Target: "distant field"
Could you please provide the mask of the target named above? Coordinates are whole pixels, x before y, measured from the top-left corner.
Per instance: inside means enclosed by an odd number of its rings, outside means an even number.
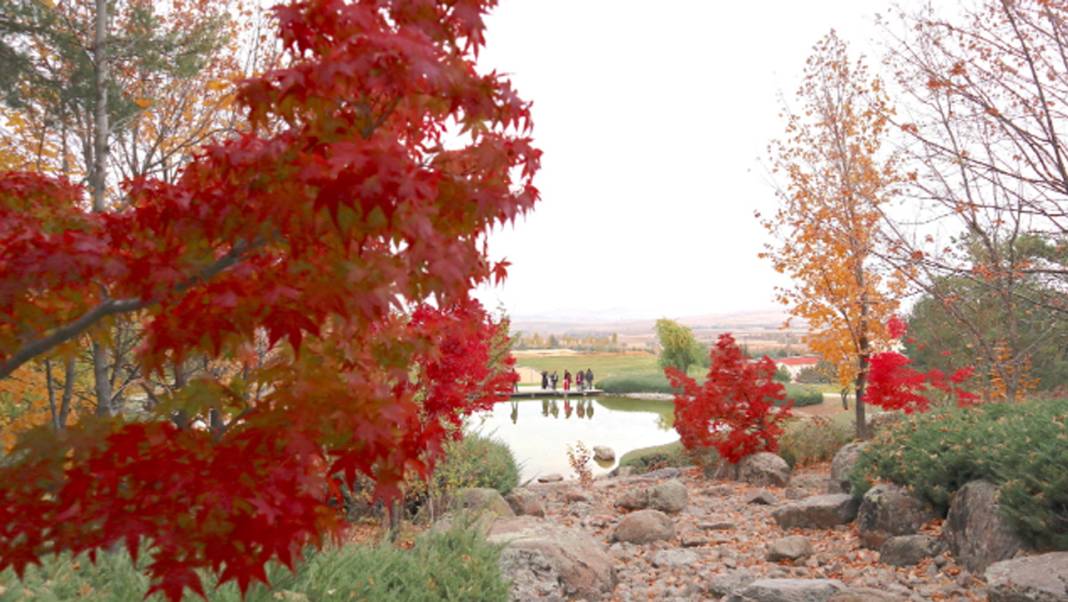
[[[535,374],[530,374],[523,370],[525,380],[529,377],[538,378],[537,373],[543,370],[551,372],[555,370],[562,376],[565,369],[572,371],[591,369],[594,374],[595,386],[609,393],[658,392],[671,393],[672,389],[658,364],[656,355],[644,352],[610,353],[577,353],[569,350],[556,355],[516,353],[517,368],[530,368]],[[700,366],[692,366],[688,375],[702,381],[707,369]],[[805,385],[790,385],[803,389],[816,388]]]

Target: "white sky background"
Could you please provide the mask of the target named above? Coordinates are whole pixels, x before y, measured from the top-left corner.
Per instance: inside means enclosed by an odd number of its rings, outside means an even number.
[[[773,286],[786,282],[757,256],[768,236],[753,216],[755,208],[769,213],[776,203],[763,163],[767,141],[783,133],[779,98],[792,99],[812,44],[832,27],[875,67],[880,58],[873,15],[890,7],[888,0],[839,0],[755,2],[716,2],[709,0],[503,0],[488,21],[487,45],[479,65],[509,74],[522,97],[533,101],[534,139],[545,155],[536,183],[543,198],[532,214],[491,236],[491,256],[513,262],[505,285],[479,292],[488,309],[502,303],[512,317],[602,318],[609,319],[709,314],[775,308]]]

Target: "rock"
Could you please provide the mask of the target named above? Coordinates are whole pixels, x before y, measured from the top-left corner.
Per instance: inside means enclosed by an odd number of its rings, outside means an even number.
[[[714,596],[727,596],[739,592],[751,583],[756,580],[756,576],[746,569],[737,569],[711,577],[707,587],[707,591]]]
[[[839,449],[832,460],[830,477],[827,486],[827,493],[850,493],[851,487],[849,477],[861,453],[868,444],[865,442],[852,442]]]
[[[985,574],[990,602],[1068,602],[1068,552],[1053,552],[1040,555],[1022,557],[993,563],[986,570]]]
[[[670,479],[680,477],[681,472],[678,468],[672,467],[666,467],[646,473],[640,476],[647,479]]]
[[[789,503],[779,507],[773,511],[772,515],[781,528],[785,529],[794,528],[829,528],[851,522],[856,516],[859,503],[853,497],[847,494],[824,494]]]
[[[718,520],[714,521],[706,521],[697,523],[698,528],[706,530],[732,530],[736,528],[736,523],[728,520]]]
[[[513,511],[517,515],[527,515],[541,517],[545,517],[545,508],[540,496],[535,493],[525,489],[515,489],[504,498]]]
[[[767,490],[761,489],[749,495],[745,500],[747,504],[760,505],[776,505],[779,501],[775,495]]]
[[[649,490],[642,488],[632,489],[626,491],[615,500],[615,505],[628,510],[637,510],[646,508],[649,504]]]
[[[683,549],[667,549],[656,552],[652,558],[652,564],[656,567],[669,567],[673,568],[677,567],[688,566],[698,561],[699,557],[695,552]]]
[[[766,557],[768,561],[775,562],[786,560],[793,561],[806,558],[812,554],[812,547],[811,543],[807,538],[800,536],[789,536],[772,541],[769,545]]]
[[[1011,558],[1023,547],[1024,543],[1000,514],[997,499],[998,488],[988,481],[971,481],[956,492],[951,499],[949,512],[943,530],[943,536],[958,562],[973,572],[980,573],[993,563]]]
[[[830,597],[827,602],[904,602],[908,597],[872,588],[849,588]]]
[[[615,454],[614,450],[606,446],[594,446],[593,449],[594,459],[603,462],[610,462],[615,460]]]
[[[287,590],[283,590],[274,593],[272,597],[275,600],[279,600],[283,602],[309,602],[309,599],[306,593]],[[2,589],[0,589],[0,596],[4,593]]]
[[[648,492],[649,507],[658,510],[669,513],[677,513],[684,509],[688,502],[688,492],[686,487],[680,480],[673,479],[654,487]]]
[[[710,541],[708,536],[701,532],[692,530],[687,530],[679,534],[680,543],[685,547],[698,547],[707,545]]]
[[[903,535],[890,537],[885,540],[880,548],[880,562],[894,566],[914,566],[924,559],[937,555],[940,552],[938,542],[930,536],[919,534],[917,535]]]
[[[610,596],[616,584],[616,576],[612,561],[601,544],[585,533],[530,516],[500,519],[492,525],[487,539],[492,543],[503,545],[500,558],[500,564],[503,576],[511,582],[510,600],[550,599],[565,600],[577,597],[589,600],[601,600]]]
[[[634,474],[634,466],[618,466],[609,473],[609,477],[626,477],[630,476]]]
[[[877,550],[888,537],[916,533],[925,523],[939,517],[930,505],[914,496],[901,486],[888,483],[882,483],[873,487],[865,494],[858,510],[857,519],[860,539],[863,546]]]
[[[768,452],[761,452],[743,458],[738,465],[738,480],[757,486],[766,486],[785,487],[788,482],[791,470],[787,462],[778,455]]]
[[[611,537],[612,541],[619,541],[638,544],[646,544],[654,541],[672,539],[675,534],[675,529],[672,521],[667,515],[660,511],[651,509],[637,511],[626,515],[613,530]]]
[[[760,579],[750,584],[728,600],[736,599],[740,602],[825,602],[837,593],[845,589],[845,585],[841,581],[824,579]]]
[[[488,513],[501,517],[515,517],[514,511],[497,490],[490,488],[464,488],[457,492],[453,500],[453,509],[458,509],[479,514]]]
[[[569,503],[586,503],[590,502],[589,495],[585,492],[578,490],[567,490],[564,494],[565,501]]]
[[[563,476],[558,473],[552,473],[540,476],[536,479],[540,483],[554,483],[563,481]]]

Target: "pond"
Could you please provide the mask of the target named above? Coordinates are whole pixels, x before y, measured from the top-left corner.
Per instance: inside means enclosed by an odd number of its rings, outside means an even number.
[[[589,448],[602,445],[612,448],[616,454],[616,462],[600,463],[590,460],[594,475],[606,473],[614,468],[623,454],[634,449],[670,443],[679,439],[673,428],[673,407],[670,401],[639,400],[621,397],[598,396],[514,401],[498,403],[493,410],[474,416],[471,428],[500,439],[511,448],[521,468],[521,481],[552,473],[560,473],[566,478],[575,478],[567,457],[567,447],[581,441]]]

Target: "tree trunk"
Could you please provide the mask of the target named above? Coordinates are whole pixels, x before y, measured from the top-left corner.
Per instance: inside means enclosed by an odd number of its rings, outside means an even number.
[[[92,206],[94,213],[106,210],[105,199],[106,169],[108,154],[108,140],[109,134],[107,85],[109,76],[108,69],[107,41],[108,27],[108,0],[96,0],[95,31],[93,50],[93,57],[95,70],[94,81],[96,100],[93,135],[93,160],[89,176],[92,196]],[[111,401],[111,386],[107,371],[107,351],[95,337],[92,341],[91,351],[97,403],[96,415],[105,416],[112,414]]]
[[[867,377],[869,355],[867,351],[868,346],[866,336],[862,340],[862,347],[865,351],[859,356],[859,370],[855,383],[856,398],[854,406],[855,407],[856,437],[862,440],[866,440],[869,436],[865,414],[865,404],[864,400]]]
[[[108,358],[107,349],[95,338],[91,343],[91,350],[94,380],[95,385],[94,389],[97,400],[96,415],[101,416],[109,416],[113,413],[112,402],[112,392],[111,381],[108,374],[108,367],[107,362]]]

